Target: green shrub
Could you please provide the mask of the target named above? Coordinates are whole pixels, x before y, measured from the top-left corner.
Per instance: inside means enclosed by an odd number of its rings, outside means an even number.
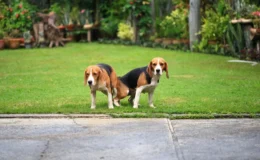
[[[133,40],[134,36],[133,32],[133,28],[129,25],[124,23],[119,23],[118,32],[118,34],[117,34],[120,39],[125,40]]]
[[[133,18],[135,17],[138,29],[138,35],[139,35],[141,40],[145,40],[149,37],[150,31],[152,25],[151,10],[150,4],[150,0],[127,0],[123,8],[123,12],[128,13]]]
[[[61,24],[62,17],[61,19],[62,15],[63,17],[62,9],[60,5],[61,4],[55,3],[51,5],[49,10],[52,12],[54,12],[56,15],[56,22],[57,24]]]
[[[0,27],[8,34],[12,31],[17,29],[18,30],[21,32],[23,32],[32,29],[32,18],[34,18],[35,17],[31,17],[36,13],[36,7],[24,0],[23,1],[17,0],[12,0],[9,6],[1,6],[0,11],[2,15],[1,16],[0,23]],[[1,9],[4,8],[3,10]]]
[[[71,11],[70,13],[70,17],[73,24],[76,24],[74,25],[78,24],[80,13],[79,8],[75,6],[74,6]]]
[[[4,33],[0,27],[0,39],[3,39],[4,35]]]
[[[165,18],[160,24],[162,31],[164,37],[171,38],[187,38],[188,36],[188,24],[187,13],[187,9],[183,9],[179,8],[175,10],[174,9],[170,15],[165,17]]]
[[[216,12],[211,9],[207,11],[206,12],[206,18],[203,18],[203,24],[201,28],[202,28],[200,33],[204,39],[211,40],[218,40],[218,41],[222,40],[227,30],[228,25],[230,20],[229,15],[220,15],[216,13]]]
[[[119,23],[119,19],[118,19],[115,17],[109,16],[111,17],[109,17],[102,19],[101,24],[101,28],[100,28],[103,33],[104,31],[105,36],[107,36],[111,38],[114,38],[116,36],[118,29]]]

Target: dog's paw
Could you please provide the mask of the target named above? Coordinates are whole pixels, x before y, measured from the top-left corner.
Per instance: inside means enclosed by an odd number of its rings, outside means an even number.
[[[118,107],[120,107],[120,103],[118,101],[114,101],[114,105]]]
[[[110,109],[114,109],[114,107],[112,106],[107,107]]]
[[[151,107],[149,108],[157,108],[152,104],[148,105]]]
[[[134,109],[138,109],[138,105],[136,106],[135,104],[133,107]]]

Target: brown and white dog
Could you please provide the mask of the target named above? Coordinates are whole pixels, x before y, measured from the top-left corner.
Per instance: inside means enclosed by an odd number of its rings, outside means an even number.
[[[95,109],[96,107],[96,91],[98,90],[102,92],[108,96],[108,105],[109,109],[113,109],[113,100],[112,96],[114,92],[115,96],[117,93],[116,89],[117,81],[117,76],[113,68],[110,66],[106,64],[98,64],[96,65],[88,66],[84,74],[84,84],[89,86],[91,91],[91,109]]]
[[[168,71],[168,65],[166,61],[162,58],[158,57],[157,58],[153,58],[150,62],[148,66],[143,67],[134,69],[118,79],[117,84],[117,95],[114,99],[114,104],[118,106],[119,104],[120,99],[122,99],[128,95],[130,95],[130,101],[134,100],[133,104],[133,108],[138,108],[139,101],[141,93],[148,93],[149,105],[150,107],[154,108],[153,99],[153,97],[154,91],[159,82],[160,77],[165,70],[166,74],[166,77],[169,78]],[[118,86],[120,85],[121,87]]]

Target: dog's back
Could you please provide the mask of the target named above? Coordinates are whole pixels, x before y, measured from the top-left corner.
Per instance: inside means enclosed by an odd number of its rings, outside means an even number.
[[[117,88],[117,77],[116,73],[110,65],[102,63],[96,65],[99,67],[100,67],[100,68],[105,70],[110,78],[111,86],[113,91],[113,95],[116,95],[117,93],[116,86]]]
[[[111,66],[107,64],[101,63],[96,65],[105,70],[106,70],[107,74],[110,76],[113,70]]]
[[[137,68],[132,70],[120,78],[120,79],[122,82],[123,83],[129,88],[134,89],[137,87],[137,83],[139,78],[142,73],[146,74],[145,75],[146,80],[149,85],[151,81],[151,78],[147,72],[147,66],[139,68]]]
[[[114,101],[115,105],[119,106],[119,101],[127,96],[129,96],[131,97],[127,100],[131,103],[133,103],[133,100],[135,96],[136,87],[137,87],[138,80],[141,74],[143,74],[145,75],[146,83],[150,84],[151,82],[151,78],[148,73],[147,70],[147,66],[143,67],[142,67],[134,69],[128,72],[128,73],[121,77],[118,77],[117,84],[117,95],[114,99]]]

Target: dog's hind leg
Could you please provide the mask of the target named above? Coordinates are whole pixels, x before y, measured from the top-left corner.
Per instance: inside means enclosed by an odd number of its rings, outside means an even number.
[[[127,95],[131,95],[130,96],[128,100],[128,102],[132,105],[133,105],[134,97],[135,99],[136,90],[134,89],[129,89],[129,94]]]

